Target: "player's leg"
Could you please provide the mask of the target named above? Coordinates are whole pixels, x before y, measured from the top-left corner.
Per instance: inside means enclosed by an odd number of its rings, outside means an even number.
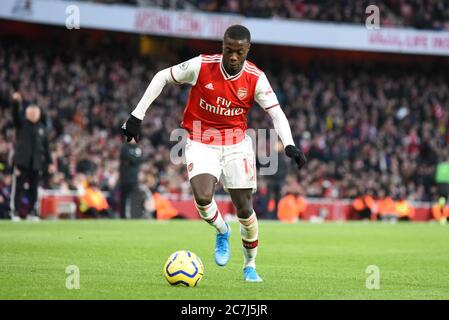
[[[224,233],[227,231],[227,227],[220,213],[217,205],[214,199],[215,187],[216,183],[218,182],[216,177],[210,174],[199,174],[190,179],[190,183],[191,185],[196,207],[202,219],[209,223],[211,225],[216,228],[219,233]]]
[[[185,150],[185,155],[189,178],[193,193],[196,207],[202,219],[206,221],[217,230],[215,252],[215,260],[218,265],[223,266],[228,262],[230,255],[230,248],[229,243],[230,229],[228,224],[224,222],[223,218],[214,199],[215,187],[221,175],[220,152],[219,148],[202,144],[188,140]]]
[[[240,232],[242,239],[244,259],[244,279],[248,281],[263,281],[257,274],[255,267],[255,261],[257,253],[258,237],[258,225],[257,218],[252,205],[252,194],[256,191],[257,187],[255,161],[255,155],[253,151],[251,138],[247,137],[239,144],[227,148],[224,155],[223,180],[224,187],[229,193],[236,209],[240,224]]]
[[[216,242],[214,254],[216,263],[220,266],[226,265],[230,257],[230,247],[229,243],[230,231],[229,225],[224,221],[216,203],[213,197],[215,192],[215,186],[218,181],[216,177],[210,174],[200,174],[193,177],[190,181],[195,200],[196,207],[202,219],[209,223],[211,225],[216,228],[217,232],[216,237]]]
[[[263,280],[258,275],[256,271],[256,259],[258,247],[258,222],[257,217],[252,205],[252,197],[253,189],[227,189],[237,210],[237,214],[240,224],[240,232],[242,240],[242,247],[244,258],[244,279],[248,281],[259,282]]]

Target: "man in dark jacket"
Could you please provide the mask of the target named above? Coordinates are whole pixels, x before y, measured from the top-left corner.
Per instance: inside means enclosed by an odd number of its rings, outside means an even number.
[[[130,218],[133,216],[132,212],[134,208],[141,207],[141,212],[143,209],[143,205],[138,200],[139,184],[139,172],[142,161],[142,152],[135,142],[123,144],[121,149],[120,162],[120,177],[119,181],[120,191],[120,218]]]
[[[25,190],[25,184],[28,184],[28,210],[27,214],[31,215],[31,219],[36,220],[40,220],[36,208],[37,196],[40,176],[43,171],[47,170],[52,161],[49,146],[47,133],[45,125],[41,121],[41,109],[36,105],[30,105],[24,110],[22,106],[22,97],[20,93],[16,92],[12,98],[12,111],[13,121],[16,132],[16,143],[13,161],[13,176],[11,196],[11,220],[20,220],[21,201]]]
[[[268,203],[269,206],[271,200],[275,201],[274,202],[274,206],[272,211],[268,209],[268,216],[264,218],[272,219],[276,219],[277,216],[278,206],[282,196],[282,189],[285,184],[286,178],[288,174],[289,166],[290,164],[287,159],[283,152],[283,148],[282,144],[278,142],[277,147],[278,166],[277,171],[273,174],[267,176],[267,183],[268,195],[267,193]]]

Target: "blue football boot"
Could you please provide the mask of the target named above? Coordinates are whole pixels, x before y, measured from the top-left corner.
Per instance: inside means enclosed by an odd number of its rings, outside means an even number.
[[[243,270],[244,276],[244,280],[250,282],[261,282],[263,281],[261,277],[257,274],[256,269],[253,267],[245,267]]]
[[[230,245],[229,240],[231,232],[230,226],[226,223],[227,229],[227,230],[224,234],[218,233],[217,232],[216,239],[216,243],[214,255],[215,257],[215,262],[220,266],[225,266],[227,263],[230,257]]]

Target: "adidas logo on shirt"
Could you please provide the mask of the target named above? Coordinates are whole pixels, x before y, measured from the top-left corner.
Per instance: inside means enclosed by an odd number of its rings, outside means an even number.
[[[209,83],[204,87],[211,90],[214,90],[214,88],[212,83]]]

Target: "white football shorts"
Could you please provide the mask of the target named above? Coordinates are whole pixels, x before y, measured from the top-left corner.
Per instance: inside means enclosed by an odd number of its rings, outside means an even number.
[[[240,142],[233,145],[225,145],[221,146],[204,144],[187,138],[185,150],[185,157],[189,180],[197,175],[206,173],[215,176],[218,181],[222,181],[225,192],[229,189],[252,189],[254,194],[257,189],[257,176],[255,160],[255,155],[252,144],[252,140],[248,135]]]

